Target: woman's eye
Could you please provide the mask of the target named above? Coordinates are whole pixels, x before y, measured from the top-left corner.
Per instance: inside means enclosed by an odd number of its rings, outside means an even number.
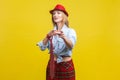
[[[59,11],[58,14],[61,14]]]
[[[57,14],[61,14],[61,12],[57,11],[59,12],[53,12],[53,15]]]
[[[55,12],[53,12],[53,15],[55,15]]]

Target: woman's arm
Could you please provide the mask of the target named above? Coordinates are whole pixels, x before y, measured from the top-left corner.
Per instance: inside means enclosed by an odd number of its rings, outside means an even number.
[[[76,42],[76,37],[77,39],[76,34],[76,32],[72,29],[69,30],[69,35],[67,36],[65,36],[63,32],[59,35],[64,41],[65,42],[67,47],[70,49],[72,49]]]
[[[64,40],[66,44],[69,49],[72,49],[73,47],[72,41],[66,37],[63,37],[63,41]]]
[[[73,45],[72,41],[66,37],[62,32],[59,36],[63,39],[69,49],[72,49]]]
[[[50,37],[51,37],[56,34],[55,31],[56,30],[51,30],[46,36],[43,40],[42,43],[43,41],[43,45],[46,45],[48,42]],[[39,45],[37,44],[36,44],[37,46]]]

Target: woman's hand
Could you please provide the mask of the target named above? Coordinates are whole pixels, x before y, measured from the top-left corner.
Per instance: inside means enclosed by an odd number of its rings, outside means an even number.
[[[58,34],[60,38],[64,39],[65,37],[64,33],[62,31],[61,30],[59,34]]]
[[[63,32],[55,30],[51,30],[47,35],[50,37],[55,35],[59,35]]]
[[[55,35],[55,30],[52,30],[47,34],[49,37],[53,37],[51,36]]]

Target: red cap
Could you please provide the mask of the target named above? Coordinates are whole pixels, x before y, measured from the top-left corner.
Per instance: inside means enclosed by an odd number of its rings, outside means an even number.
[[[50,10],[51,15],[53,11],[57,10],[62,11],[68,16],[68,14],[63,5],[59,4],[57,4],[53,10]]]

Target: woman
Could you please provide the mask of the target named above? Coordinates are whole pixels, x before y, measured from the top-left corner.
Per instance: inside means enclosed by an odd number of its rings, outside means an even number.
[[[61,4],[57,4],[54,9],[50,11],[50,12],[52,16],[52,20],[54,27],[54,29],[49,32],[43,40],[37,43],[37,46],[39,46],[41,50],[45,50],[47,47],[49,51],[50,49],[50,60],[49,60],[46,72],[46,80],[75,80],[75,71],[71,56],[72,56],[72,50],[76,42],[76,31],[75,33],[74,29],[69,28],[68,21],[68,13],[65,9]],[[52,69],[53,68],[55,69]]]

